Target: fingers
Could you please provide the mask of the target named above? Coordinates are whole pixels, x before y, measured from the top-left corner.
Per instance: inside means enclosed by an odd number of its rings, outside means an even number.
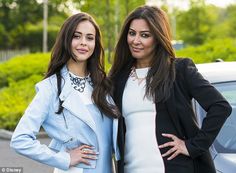
[[[87,154],[82,154],[81,157],[87,159],[95,160],[99,158],[95,155],[96,156]]]
[[[178,150],[176,151],[168,158],[167,159],[167,160],[171,160],[176,157],[176,156],[180,154]]]
[[[80,161],[80,163],[83,163],[90,166],[91,165],[88,160],[81,158]]]
[[[162,136],[170,138],[173,140],[177,139],[177,137],[176,136],[172,134],[168,134],[162,133]]]
[[[87,154],[92,155],[98,155],[100,153],[93,151],[95,150],[87,149],[81,149],[82,154],[84,154],[89,155]]]
[[[81,146],[74,149],[67,151],[70,153],[71,159],[71,164],[70,164],[71,166],[81,163],[83,163],[87,165],[92,165],[89,162],[89,160],[94,160],[98,159],[97,155],[99,154],[98,152],[94,151],[95,147],[87,145],[81,145]]]
[[[164,157],[165,157],[176,151],[177,149],[178,148],[174,147],[170,149],[165,153],[161,155],[163,156]]]
[[[173,142],[167,142],[167,143],[160,145],[159,148],[163,148],[173,146],[175,146],[175,143]]]
[[[87,149],[94,149],[94,147],[89,145],[85,145],[87,144],[83,145],[80,145],[82,146],[78,147],[80,150]]]
[[[180,139],[176,136],[172,134],[162,134],[162,136],[169,138],[173,139],[171,140],[173,141],[169,142],[163,144],[158,147],[161,148],[172,147],[165,153],[161,155],[164,157],[171,155],[171,156],[167,158],[167,160],[171,160],[180,154],[182,154],[188,156],[189,156],[189,153],[188,152],[184,141]]]

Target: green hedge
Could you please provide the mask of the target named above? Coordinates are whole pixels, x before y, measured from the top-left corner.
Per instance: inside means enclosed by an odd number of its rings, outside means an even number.
[[[0,128],[8,129],[9,130],[13,130],[21,116],[23,115],[24,111],[32,99],[35,93],[34,85],[42,79],[46,70],[49,61],[50,55],[49,53],[45,54],[39,53],[31,54],[20,56],[13,58],[6,62],[0,64]]]
[[[39,75],[33,75],[28,78],[17,82],[13,81],[9,82],[9,87],[2,88],[0,91],[0,129],[2,128],[10,130],[14,129],[21,116],[23,115],[24,111],[32,99],[35,93],[34,86],[35,84],[43,78],[43,76]]]
[[[193,59],[195,63],[213,62],[214,61],[217,59],[221,59],[225,61],[236,61],[236,40],[225,38],[227,39],[222,39],[209,41],[206,43],[200,46],[194,47],[189,47],[176,51],[177,56],[180,57],[189,57]]]
[[[44,75],[45,71],[46,71],[50,56],[50,54],[49,53],[45,54],[39,53],[35,53],[37,54],[30,54],[17,57],[13,58],[8,61],[4,63],[0,64],[0,88],[5,87],[3,86],[8,86],[10,81],[17,81],[28,78],[29,77],[34,74]]]

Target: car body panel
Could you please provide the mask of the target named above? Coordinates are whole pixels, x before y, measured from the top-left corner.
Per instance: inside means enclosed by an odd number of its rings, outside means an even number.
[[[202,74],[205,79],[206,79],[221,92],[222,95],[228,100],[232,107],[233,111],[229,117],[226,121],[216,139],[210,149],[211,154],[214,161],[215,166],[218,173],[236,173],[236,62],[216,62],[212,63],[197,64],[198,71]],[[206,115],[206,113],[197,102],[193,99],[193,105],[200,127],[203,120]]]
[[[211,63],[197,64],[197,67],[199,71],[204,77],[205,78],[212,83],[219,83],[229,81],[236,81],[236,62],[213,62],[215,63]]]

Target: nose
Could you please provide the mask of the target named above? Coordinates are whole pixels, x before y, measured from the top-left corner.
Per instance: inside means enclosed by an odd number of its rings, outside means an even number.
[[[82,37],[80,41],[80,45],[85,46],[86,44],[86,38],[84,37]]]
[[[140,44],[141,42],[140,37],[141,36],[137,35],[134,37],[133,43],[136,44]]]

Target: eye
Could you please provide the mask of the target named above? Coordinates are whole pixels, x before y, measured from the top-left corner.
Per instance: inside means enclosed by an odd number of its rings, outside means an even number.
[[[86,35],[86,39],[90,41],[94,40],[95,39],[94,36],[89,36],[91,35],[87,36]]]
[[[143,33],[142,32],[141,37],[146,38],[150,37],[151,35],[147,33]]]
[[[131,36],[135,36],[137,34],[133,31],[131,30],[127,33]]]
[[[73,38],[79,39],[80,37],[81,39],[81,34],[76,34],[76,32],[73,36]]]

